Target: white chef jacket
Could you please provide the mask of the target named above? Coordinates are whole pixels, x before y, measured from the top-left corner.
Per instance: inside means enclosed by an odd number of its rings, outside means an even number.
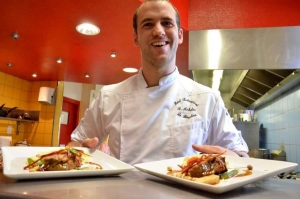
[[[111,155],[121,160],[130,164],[134,164],[144,162],[192,155],[197,152],[192,148],[192,144],[204,145],[202,144],[218,145],[234,151],[241,151],[248,152],[248,147],[243,138],[240,131],[234,126],[221,98],[220,93],[198,83],[180,74],[177,68],[173,73],[160,79],[158,86],[148,88],[145,80],[142,74],[142,70],[137,74],[120,83],[106,86],[102,88],[93,104],[87,109],[83,118],[80,123],[70,136],[73,141],[82,141],[88,138],[98,137],[101,144],[109,134],[110,138],[108,143]]]

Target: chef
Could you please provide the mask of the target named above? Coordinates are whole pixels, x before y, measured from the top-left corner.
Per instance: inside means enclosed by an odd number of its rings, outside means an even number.
[[[247,156],[248,148],[240,132],[235,128],[222,100],[220,93],[200,84],[180,74],[175,62],[178,45],[183,42],[183,31],[180,27],[180,20],[178,10],[167,0],[146,0],[136,11],[133,18],[134,36],[134,44],[140,48],[142,59],[142,67],[137,74],[120,83],[104,86],[99,93],[96,99],[86,111],[80,123],[71,135],[69,146],[84,146],[98,149],[101,143],[105,143],[105,139],[109,136],[109,140],[106,147],[109,151],[110,155],[130,164],[159,160],[192,155],[198,152],[209,153],[226,153],[232,155]]]

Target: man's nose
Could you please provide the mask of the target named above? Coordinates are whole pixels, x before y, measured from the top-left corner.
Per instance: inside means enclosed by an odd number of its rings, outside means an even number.
[[[165,35],[164,27],[160,24],[156,24],[158,25],[155,25],[153,32],[153,35],[156,36],[161,36]]]

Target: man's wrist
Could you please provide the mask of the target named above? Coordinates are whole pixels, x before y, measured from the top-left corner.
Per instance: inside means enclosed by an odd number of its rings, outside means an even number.
[[[239,151],[233,151],[240,157],[249,157],[247,153]]]
[[[245,157],[241,154],[236,152],[236,154],[240,157]]]

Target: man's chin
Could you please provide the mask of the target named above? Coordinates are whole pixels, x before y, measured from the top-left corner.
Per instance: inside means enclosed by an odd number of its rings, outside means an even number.
[[[156,60],[158,61],[156,62],[160,62],[163,63],[168,62],[168,61],[170,58],[171,57],[167,54],[161,54],[157,56],[153,59]]]

